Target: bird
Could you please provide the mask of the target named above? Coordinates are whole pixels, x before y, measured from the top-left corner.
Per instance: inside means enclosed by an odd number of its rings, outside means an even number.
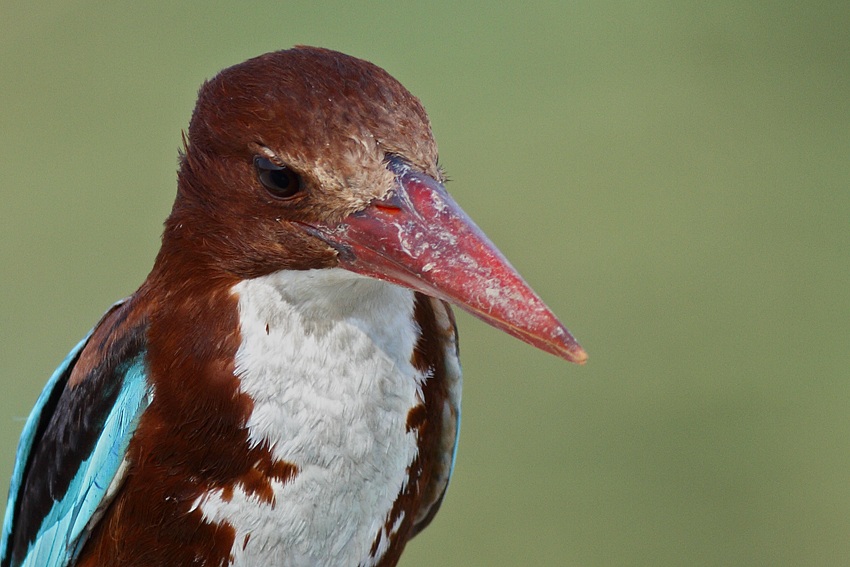
[[[0,542],[0,567],[299,566],[396,566],[407,542],[430,523],[441,504],[454,468],[460,423],[461,377],[456,325],[451,304],[540,349],[580,365],[588,356],[577,341],[447,192],[429,119],[420,101],[387,72],[372,63],[328,49],[300,46],[261,55],[223,70],[202,85],[179,155],[176,196],[151,272],[135,293],[113,305],[53,372],[25,424],[17,450]]]

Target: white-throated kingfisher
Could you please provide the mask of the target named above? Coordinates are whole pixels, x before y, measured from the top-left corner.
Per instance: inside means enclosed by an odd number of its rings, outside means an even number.
[[[113,306],[54,372],[24,427],[13,472],[0,549],[0,567],[305,566],[395,566],[407,541],[432,521],[451,476],[459,428],[461,381],[455,324],[448,302],[535,346],[573,362],[583,363],[587,355],[564,327],[446,192],[428,119],[419,101],[383,70],[367,62],[325,49],[300,47],[261,56],[224,70],[201,88],[181,154],[177,194],[151,274],[133,295]]]

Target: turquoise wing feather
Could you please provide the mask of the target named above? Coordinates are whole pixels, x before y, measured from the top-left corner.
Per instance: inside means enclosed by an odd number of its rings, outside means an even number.
[[[73,349],[52,375],[25,425],[18,448],[0,544],[0,567],[65,567],[73,565],[90,533],[119,487],[126,471],[126,452],[141,416],[151,401],[152,391],[146,376],[144,350],[137,350],[133,357],[121,361],[108,369],[110,382],[108,392],[98,398],[102,404],[105,397],[109,405],[87,411],[87,401],[73,396],[91,395],[92,388],[83,393],[83,388],[66,389],[66,382],[91,334]],[[53,472],[54,478],[60,476],[69,478],[66,489],[59,495],[51,495],[47,512],[40,517],[28,518],[27,527],[20,528],[23,515],[35,513],[26,509],[27,481],[50,487],[48,492],[53,492],[51,481],[38,478],[42,471],[33,469],[34,456],[45,436],[45,430],[59,427],[53,420],[55,413],[69,408],[93,413],[92,419],[97,425],[94,431],[86,431],[85,435],[95,437],[91,447],[81,458],[70,458],[63,464],[74,470]],[[30,530],[25,534],[14,534],[19,529]],[[13,545],[24,549],[12,550]]]

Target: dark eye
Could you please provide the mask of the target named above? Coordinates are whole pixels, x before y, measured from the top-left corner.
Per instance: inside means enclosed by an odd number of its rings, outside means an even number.
[[[258,177],[260,181],[272,196],[283,199],[292,197],[300,191],[301,187],[301,180],[298,174],[287,167],[276,164],[264,157],[258,156],[254,158],[254,164]]]

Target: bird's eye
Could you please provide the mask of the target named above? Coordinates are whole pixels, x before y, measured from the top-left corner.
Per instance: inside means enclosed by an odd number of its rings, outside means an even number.
[[[264,157],[257,156],[253,159],[258,178],[263,185],[271,195],[277,198],[284,199],[295,196],[301,189],[301,180],[298,174],[287,167],[276,164]]]

